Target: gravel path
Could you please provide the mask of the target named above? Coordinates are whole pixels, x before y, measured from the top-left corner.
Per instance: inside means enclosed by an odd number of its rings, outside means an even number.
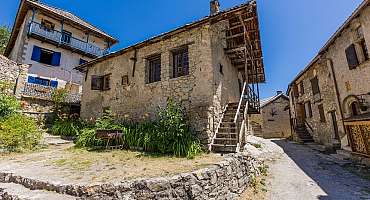
[[[267,187],[268,192],[266,196],[268,200],[355,200],[370,199],[370,181],[361,178],[347,171],[340,165],[340,161],[329,155],[326,155],[310,149],[306,146],[284,141],[278,140],[273,142],[280,146],[285,152],[280,159],[278,159],[269,163],[269,170],[270,176]]]

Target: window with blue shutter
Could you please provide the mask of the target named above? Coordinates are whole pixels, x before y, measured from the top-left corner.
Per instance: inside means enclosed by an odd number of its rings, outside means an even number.
[[[60,52],[56,52],[49,50],[36,46],[34,46],[32,54],[31,60],[41,63],[54,66],[60,66],[61,53]]]
[[[56,81],[52,80],[50,84],[52,86],[50,87],[57,88],[58,86],[58,81]]]
[[[30,83],[35,84],[36,82],[35,77],[29,76],[28,79],[28,83]]]
[[[40,62],[41,54],[41,48],[37,46],[34,46],[33,49],[31,60],[35,61]]]

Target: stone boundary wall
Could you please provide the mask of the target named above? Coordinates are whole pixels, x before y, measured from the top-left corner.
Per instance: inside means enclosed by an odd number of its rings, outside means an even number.
[[[58,185],[51,183],[34,180],[8,173],[0,173],[0,182],[20,184],[32,190],[46,190],[78,197],[78,199],[170,199],[237,199],[241,193],[245,190],[252,179],[256,176],[260,174],[259,168],[262,166],[262,162],[252,157],[240,154],[226,155],[224,161],[210,167],[189,173],[185,173],[171,177],[165,178],[139,179],[118,184],[108,184],[93,186],[69,185]]]

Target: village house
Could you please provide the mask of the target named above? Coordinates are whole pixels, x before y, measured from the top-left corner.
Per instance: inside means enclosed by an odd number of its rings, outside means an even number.
[[[17,82],[19,90],[16,96],[31,105],[28,110],[40,112],[48,112],[50,107],[51,92],[57,88],[64,88],[69,91],[68,102],[79,104],[82,90],[82,85],[83,75],[78,71],[73,68],[77,66],[93,59],[107,54],[111,46],[118,42],[114,38],[85,21],[71,13],[45,4],[35,0],[21,0],[14,24],[9,42],[4,53],[5,56],[17,63],[22,64],[29,64],[28,75],[25,80]]]
[[[246,127],[244,118],[245,114],[259,113],[259,97],[258,84],[265,81],[256,2],[252,1],[225,11],[219,12],[219,4],[218,0],[212,0],[210,4],[210,16],[129,47],[79,66],[78,69],[85,73],[81,106],[81,117],[87,119],[97,119],[105,110],[110,109],[120,119],[128,121],[153,120],[158,106],[165,106],[169,97],[180,103],[185,110],[191,126],[204,144],[212,144],[213,150],[235,151],[240,147],[241,139],[238,138],[240,130]]]
[[[294,139],[301,141],[309,141],[313,139],[314,141],[325,145],[330,148],[340,148],[360,154],[370,156],[370,137],[369,133],[370,127],[370,92],[370,64],[368,47],[370,46],[370,0],[365,0],[336,32],[329,40],[312,61],[293,81],[289,86],[288,92],[290,97],[291,114],[295,130]]]
[[[278,91],[276,95],[265,99],[261,100],[261,114],[251,116],[250,122],[253,128],[253,134],[256,136],[268,139],[271,138],[289,138],[291,135],[291,127],[289,107],[289,98],[282,91]]]

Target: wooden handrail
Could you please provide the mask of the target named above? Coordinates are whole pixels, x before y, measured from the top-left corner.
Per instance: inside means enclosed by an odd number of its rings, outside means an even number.
[[[247,85],[247,84],[245,81],[244,83],[242,92],[238,106],[237,112],[234,118],[234,123],[236,123],[238,119],[240,112],[241,105],[243,101],[243,97],[244,98]]]
[[[212,148],[211,150],[213,143],[214,145],[214,140],[215,140],[219,131],[220,126],[221,128],[222,121],[224,117],[224,115],[228,107],[228,106],[227,104],[223,110],[220,120],[216,129],[216,131],[213,137],[210,146],[209,144],[209,149],[211,152]]]

